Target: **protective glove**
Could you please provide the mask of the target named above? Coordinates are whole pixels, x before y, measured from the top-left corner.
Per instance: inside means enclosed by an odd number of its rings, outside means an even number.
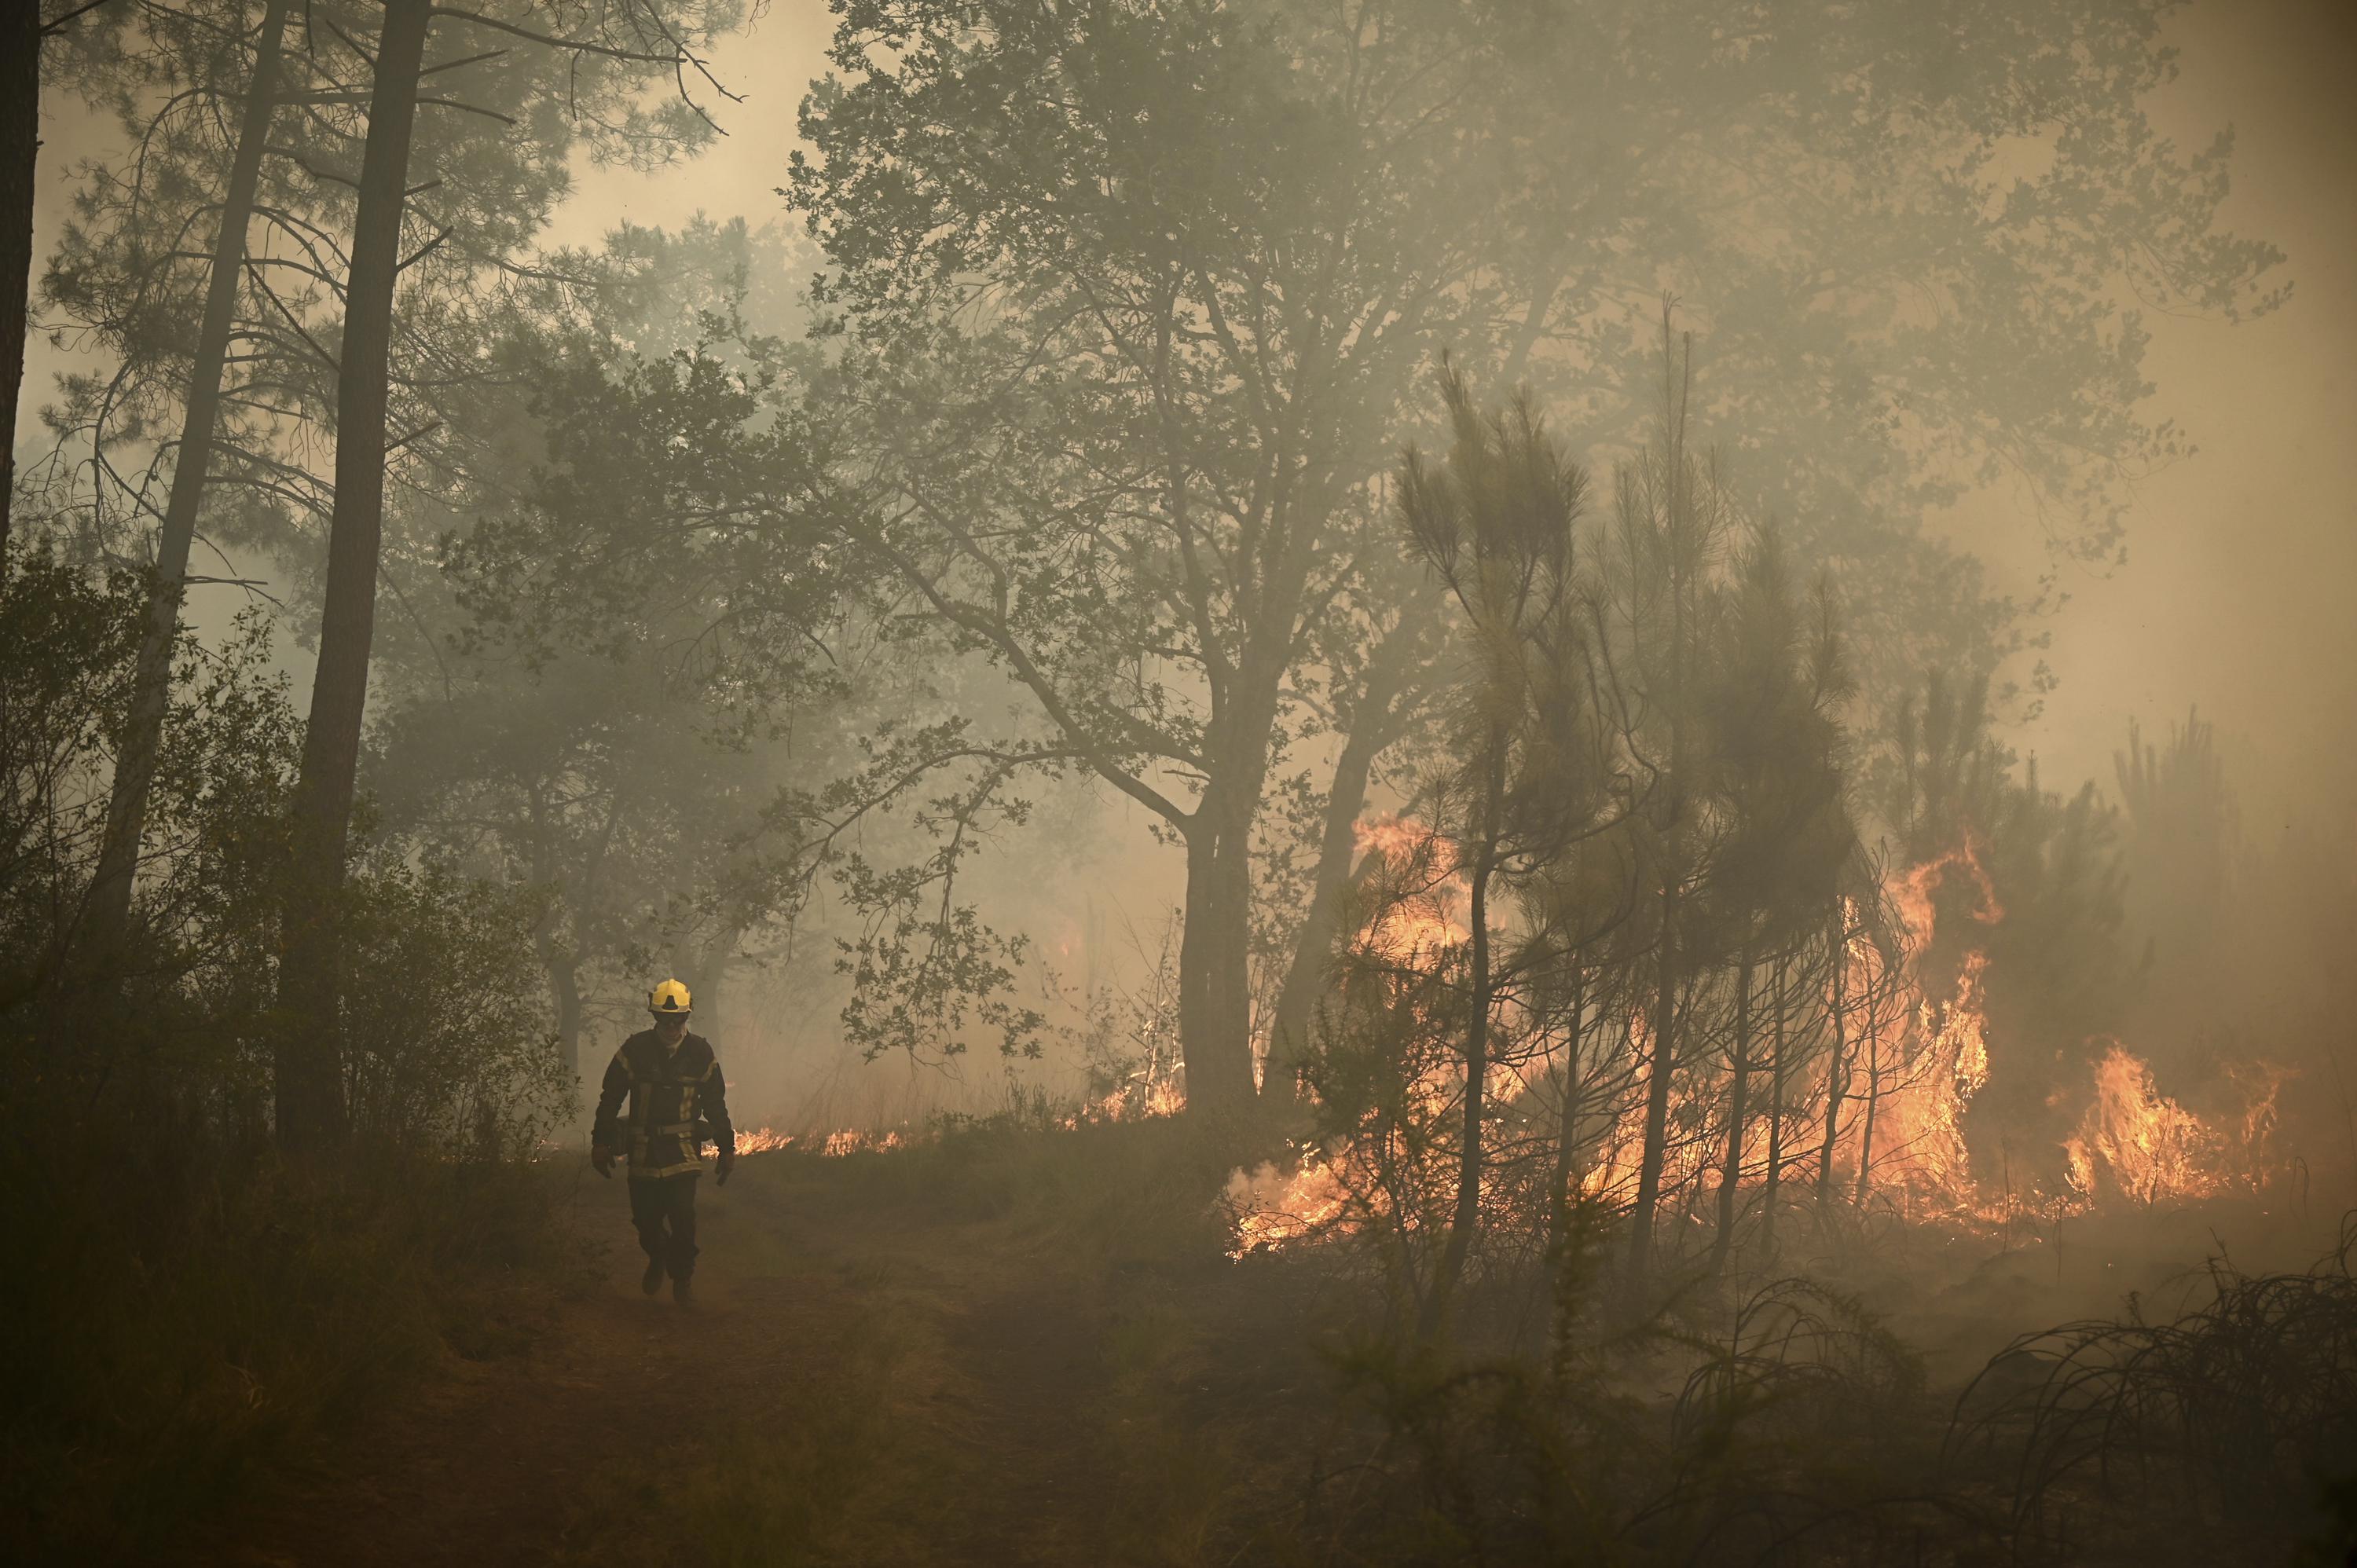
[[[717,1150],[716,1157],[716,1187],[726,1186],[733,1168],[736,1156],[735,1150],[730,1144],[722,1144]]]
[[[601,1145],[593,1145],[590,1155],[590,1159],[593,1166],[602,1177],[610,1179],[615,1159],[614,1151]]]

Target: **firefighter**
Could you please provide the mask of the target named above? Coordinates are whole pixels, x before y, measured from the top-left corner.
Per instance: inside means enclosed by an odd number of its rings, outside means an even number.
[[[710,1041],[687,1031],[692,1009],[689,989],[674,978],[658,984],[649,997],[653,1026],[625,1040],[606,1072],[593,1125],[591,1161],[602,1177],[610,1176],[617,1154],[626,1154],[633,1222],[649,1261],[640,1283],[645,1294],[656,1294],[668,1273],[675,1303],[690,1304],[696,1247],[694,1200],[705,1138],[716,1142],[716,1183],[725,1186],[735,1161],[735,1137],[726,1107],[724,1079]],[[619,1113],[626,1095],[630,1104],[627,1122]]]

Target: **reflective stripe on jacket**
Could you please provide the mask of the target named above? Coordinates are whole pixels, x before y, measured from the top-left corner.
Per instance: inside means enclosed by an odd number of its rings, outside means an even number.
[[[667,1050],[651,1028],[628,1037],[616,1053],[605,1074],[592,1134],[597,1146],[626,1151],[631,1179],[652,1179],[701,1171],[703,1135],[733,1146],[733,1128],[726,1108],[724,1080],[710,1042],[694,1033],[687,1034],[675,1051]],[[626,1097],[629,1102],[626,1139],[620,1108]],[[709,1126],[707,1134],[698,1134],[698,1118]]]

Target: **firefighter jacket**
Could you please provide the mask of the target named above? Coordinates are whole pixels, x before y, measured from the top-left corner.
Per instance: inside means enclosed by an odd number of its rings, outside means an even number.
[[[691,1032],[674,1050],[667,1050],[651,1028],[628,1037],[606,1070],[593,1127],[593,1139],[597,1146],[627,1152],[631,1180],[653,1179],[699,1172],[702,1168],[702,1144],[707,1136],[733,1148],[734,1133],[726,1105],[724,1079],[710,1042]],[[626,1124],[620,1108],[626,1096],[630,1103]]]

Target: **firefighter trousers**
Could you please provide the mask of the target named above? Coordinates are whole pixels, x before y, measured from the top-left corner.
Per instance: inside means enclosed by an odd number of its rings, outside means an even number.
[[[698,1176],[694,1173],[630,1181],[629,1185],[633,1220],[642,1250],[651,1260],[660,1261],[672,1279],[683,1280],[692,1275],[697,1252],[694,1203]]]

